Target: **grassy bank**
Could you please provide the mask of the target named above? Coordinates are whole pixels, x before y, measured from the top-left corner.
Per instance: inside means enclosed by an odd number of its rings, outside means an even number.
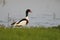
[[[0,40],[60,40],[60,30],[58,29],[46,28],[5,28],[7,29],[3,28],[0,28]]]

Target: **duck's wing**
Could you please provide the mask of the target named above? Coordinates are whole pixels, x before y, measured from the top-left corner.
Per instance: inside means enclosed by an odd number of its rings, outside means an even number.
[[[24,18],[25,19],[23,19],[16,23],[19,24],[21,22],[26,21],[26,23],[27,25],[29,21],[28,20]]]
[[[13,25],[17,22],[14,22],[10,25]]]

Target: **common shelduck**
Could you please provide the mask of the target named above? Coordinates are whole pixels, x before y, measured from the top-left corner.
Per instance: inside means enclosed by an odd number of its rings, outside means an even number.
[[[27,25],[29,22],[28,13],[31,12],[29,13],[33,12],[29,9],[27,9],[26,12],[26,17],[17,22],[13,22],[11,25],[15,27],[19,27]]]

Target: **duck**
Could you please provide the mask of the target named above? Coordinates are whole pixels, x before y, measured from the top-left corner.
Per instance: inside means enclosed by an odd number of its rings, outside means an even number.
[[[29,19],[28,14],[33,12],[29,9],[27,9],[25,13],[26,14],[25,18],[22,19],[16,22],[13,22],[11,25],[15,27],[19,27],[27,25],[29,23]]]

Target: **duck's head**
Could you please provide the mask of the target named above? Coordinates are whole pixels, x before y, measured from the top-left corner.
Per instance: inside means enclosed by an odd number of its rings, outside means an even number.
[[[29,9],[28,10],[27,8],[26,13],[27,13],[31,12],[29,13],[33,12]]]
[[[31,13],[33,12],[29,9],[27,9],[26,12],[26,16],[27,18],[29,11]]]

